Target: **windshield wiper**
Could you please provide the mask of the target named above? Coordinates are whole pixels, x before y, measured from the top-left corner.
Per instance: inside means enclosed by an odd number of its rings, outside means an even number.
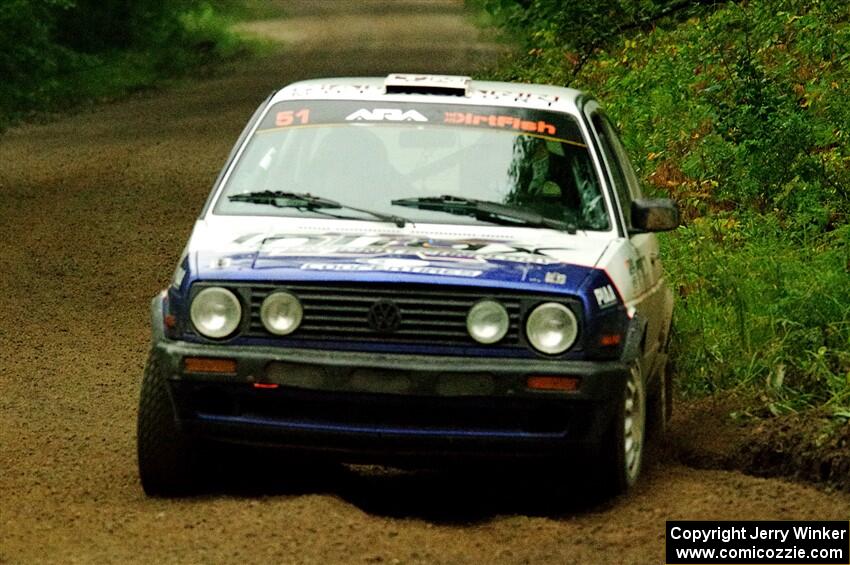
[[[334,200],[324,198],[307,193],[266,190],[229,195],[229,200],[236,202],[245,202],[270,205],[281,208],[292,208],[310,211],[319,211],[327,209],[345,209],[370,215],[378,220],[393,223],[400,228],[404,227],[408,221],[403,217],[385,214],[340,203]],[[337,216],[333,217],[343,218],[345,216]]]
[[[538,226],[576,233],[577,227],[574,223],[548,218],[536,212],[524,210],[495,202],[464,198],[451,195],[443,195],[435,197],[417,197],[392,200],[391,204],[401,206],[434,211],[441,211],[453,214],[473,216],[477,219],[508,225]]]

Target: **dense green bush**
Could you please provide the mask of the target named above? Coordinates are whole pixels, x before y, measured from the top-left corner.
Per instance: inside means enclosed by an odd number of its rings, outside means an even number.
[[[52,18],[56,11],[66,8],[69,4],[64,0],[46,0],[39,2],[28,0],[7,0],[0,4],[0,78],[0,124],[2,128],[4,114],[8,114],[13,108],[22,108],[33,104],[53,87],[49,79],[57,73],[61,64],[68,61],[68,53],[53,41],[52,32]],[[47,79],[44,83],[41,79]]]
[[[0,108],[0,127],[22,113],[32,110],[48,110],[60,99],[65,103],[117,94],[148,85],[158,78],[175,74],[196,64],[232,54],[238,47],[238,42],[228,30],[227,21],[220,15],[239,0],[219,0],[214,3],[198,0],[5,0],[0,5]]]
[[[773,411],[827,403],[846,415],[850,400],[850,80],[850,6],[843,0],[753,0],[737,3],[648,0],[635,2],[608,0],[590,5],[572,0],[477,0],[518,38],[525,49],[495,72],[498,78],[566,85],[588,90],[601,99],[619,126],[648,193],[673,196],[684,210],[687,225],[664,239],[668,273],[678,293],[675,352],[684,389],[693,393],[740,386],[764,388],[765,405]]]

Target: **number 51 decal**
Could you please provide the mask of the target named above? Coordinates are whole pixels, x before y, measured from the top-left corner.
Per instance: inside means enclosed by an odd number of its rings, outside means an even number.
[[[309,124],[309,109],[302,109],[297,111],[282,111],[277,113],[275,123],[276,127],[286,127],[295,124],[297,119],[297,125]]]

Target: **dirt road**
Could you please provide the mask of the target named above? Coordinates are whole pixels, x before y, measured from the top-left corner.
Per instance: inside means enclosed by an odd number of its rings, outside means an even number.
[[[0,138],[0,563],[62,562],[67,563],[251,563],[662,563],[665,519],[848,519],[850,498],[783,481],[758,479],[730,472],[697,470],[673,464],[652,464],[633,495],[602,504],[551,501],[544,490],[495,473],[462,476],[427,473],[386,473],[349,469],[288,483],[274,470],[258,475],[238,471],[210,496],[174,501],[146,499],[138,484],[135,456],[135,425],[137,394],[147,348],[149,299],[167,283],[192,223],[232,142],[256,105],[275,87],[299,78],[346,74],[384,74],[390,71],[467,72],[494,49],[480,43],[454,0],[374,2],[326,0],[285,4],[290,20],[253,23],[251,28],[292,42],[284,53],[233,66],[165,92],[149,94],[38,125],[22,126]]]

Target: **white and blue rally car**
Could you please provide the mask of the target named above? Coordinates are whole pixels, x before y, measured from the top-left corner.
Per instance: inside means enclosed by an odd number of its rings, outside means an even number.
[[[616,132],[596,101],[579,91],[551,86],[472,81],[469,77],[392,75],[386,78],[352,78],[303,81],[274,92],[256,111],[236,144],[199,217],[170,285],[152,303],[153,344],[142,384],[138,418],[138,461],[143,488],[149,495],[175,495],[190,491],[203,472],[205,458],[222,442],[283,448],[294,457],[317,453],[344,461],[416,464],[441,460],[512,459],[547,468],[589,467],[609,492],[625,492],[639,476],[648,428],[662,428],[670,413],[670,378],[666,370],[673,298],[663,278],[655,232],[676,228],[679,214],[671,200],[645,198]]]

